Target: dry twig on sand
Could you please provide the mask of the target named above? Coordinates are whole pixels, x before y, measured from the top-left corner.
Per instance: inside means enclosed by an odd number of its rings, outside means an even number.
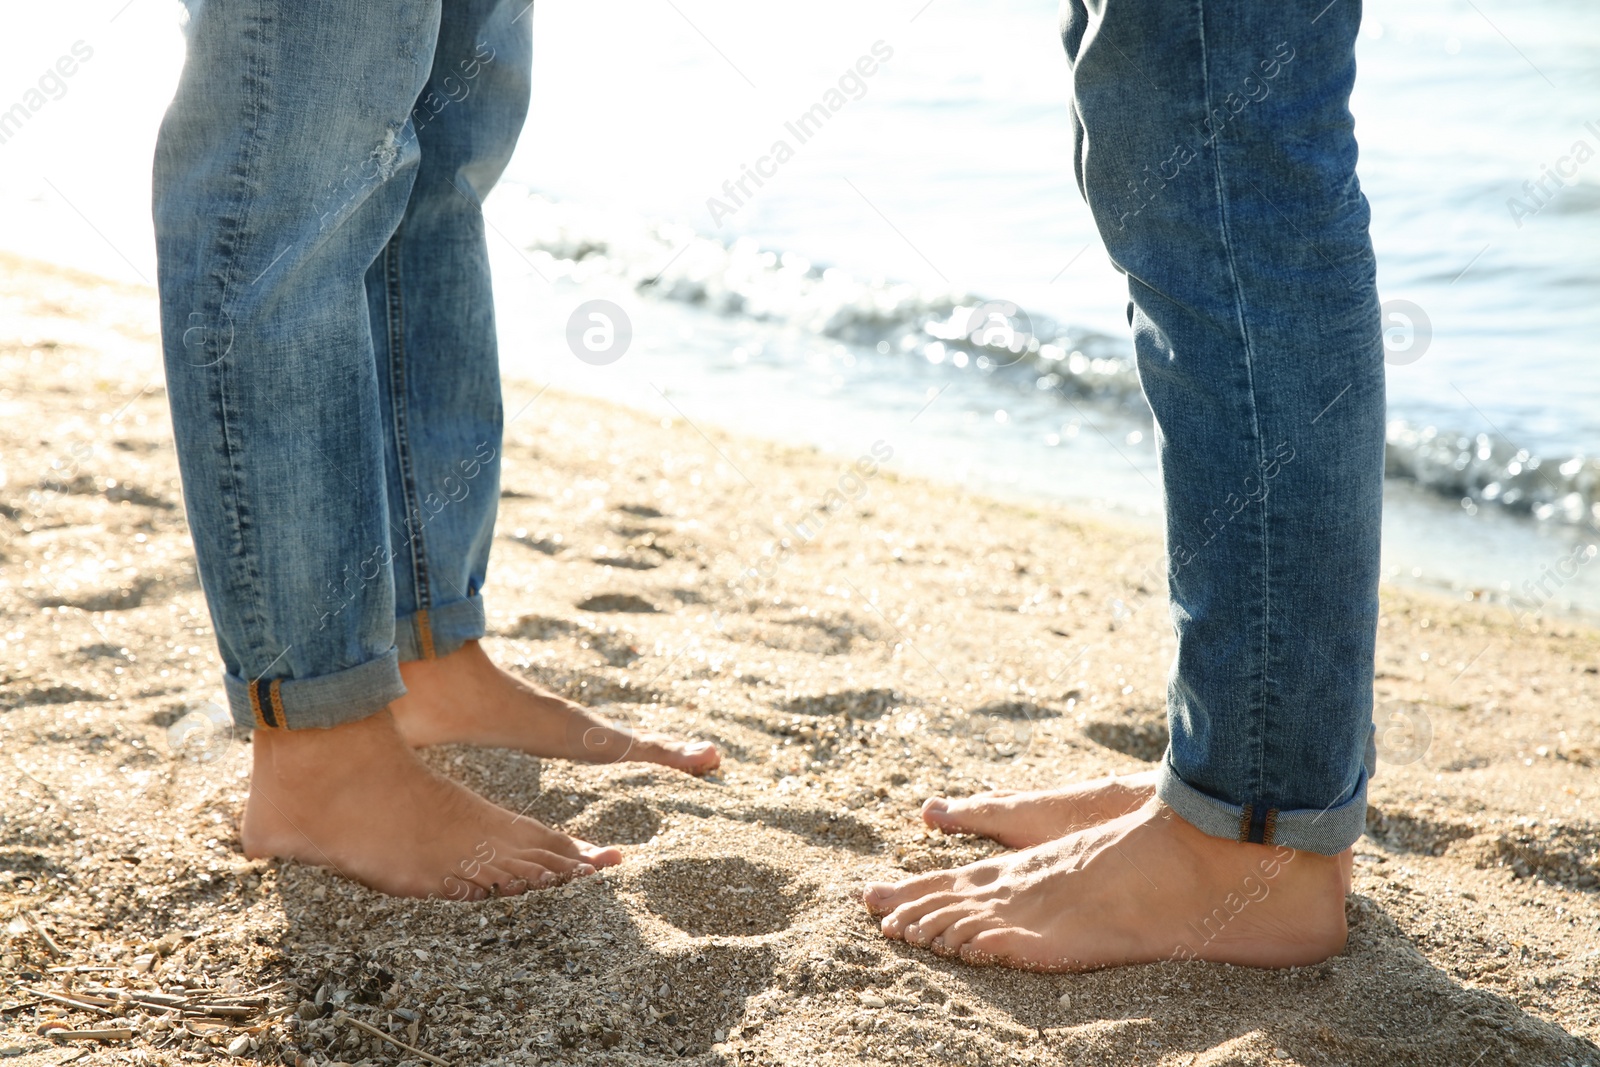
[[[84,1000],[76,999],[40,990],[25,987],[23,991],[32,996],[78,1010],[91,1012],[108,1017],[114,1017],[115,1013],[100,1005]]]
[[[135,1032],[129,1028],[108,1028],[95,1030],[53,1030],[48,1034],[52,1041],[89,1041],[110,1042],[131,1041]]]
[[[339,1012],[334,1017],[336,1022],[346,1023],[394,1045],[440,1067],[449,1067],[448,1062],[424,1052],[363,1021],[354,1018],[343,1012]]]
[[[28,912],[22,912],[22,918],[34,933],[44,944],[52,956],[59,958],[65,954],[64,950],[60,947],[32,914]]]

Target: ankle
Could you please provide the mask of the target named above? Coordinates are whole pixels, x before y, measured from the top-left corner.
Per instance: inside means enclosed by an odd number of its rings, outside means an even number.
[[[1209,880],[1216,892],[1235,892],[1250,900],[1283,893],[1296,897],[1308,907],[1335,911],[1343,922],[1344,875],[1340,857],[1293,849],[1285,845],[1268,845],[1230,840],[1205,834],[1164,805],[1152,801],[1160,816],[1170,821],[1182,841],[1197,874]]]
[[[407,752],[389,710],[385,709],[371,715],[333,728],[293,730],[257,730],[252,735],[252,791],[291,783],[299,788],[311,784],[319,792],[325,792],[349,776],[344,773],[355,763],[364,763],[375,756]]]
[[[461,674],[492,667],[492,663],[478,639],[468,639],[457,648],[445,655],[424,659],[402,660],[399,665],[402,680],[408,685],[427,682],[437,678],[457,677]]]

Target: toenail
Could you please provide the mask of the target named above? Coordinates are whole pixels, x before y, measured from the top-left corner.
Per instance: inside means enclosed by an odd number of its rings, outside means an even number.
[[[924,812],[944,814],[947,810],[947,802],[942,798],[932,798],[925,803],[924,808]]]

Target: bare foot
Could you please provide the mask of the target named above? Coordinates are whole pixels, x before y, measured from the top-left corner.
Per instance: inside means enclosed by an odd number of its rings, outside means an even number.
[[[1025,792],[999,790],[962,798],[931,798],[923,804],[922,816],[927,825],[948,834],[957,833],[984,836],[1012,848],[1028,848],[1116,818],[1141,807],[1154,795],[1157,773],[1153,770],[1119,777],[1113,776],[1056,789]]]
[[[922,816],[926,824],[947,834],[972,834],[987,837],[1011,848],[1028,848],[1117,818],[1143,806],[1154,794],[1158,771],[1152,770],[1118,777],[1114,776],[1056,789],[1024,792],[1000,790],[954,799],[935,797],[923,803]],[[1353,885],[1353,849],[1348,849],[1338,855],[1344,890],[1348,895]]]
[[[894,885],[867,886],[863,903],[882,919],[883,934],[970,962],[1046,971],[1075,971],[1169,959],[1203,959],[1259,967],[1312,965],[1342,950],[1347,936],[1339,858],[1275,847],[1230,841],[1205,835],[1155,800],[1134,812],[1057,840],[948,871],[931,872]]]
[[[497,806],[425,767],[402,739],[388,710],[330,730],[257,730],[252,737],[254,770],[240,833],[246,856],[290,858],[330,868],[384,893],[401,896],[472,899],[552,885],[621,861],[617,849],[596,847]]]
[[[391,706],[401,736],[414,747],[453,743],[517,749],[537,756],[595,763],[634,762],[656,763],[701,776],[718,768],[721,754],[709,741],[687,741],[656,733],[638,733],[613,725],[592,711],[508,673],[493,663],[477,641],[469,641],[460,649],[441,659],[402,662],[400,670],[408,692]]]

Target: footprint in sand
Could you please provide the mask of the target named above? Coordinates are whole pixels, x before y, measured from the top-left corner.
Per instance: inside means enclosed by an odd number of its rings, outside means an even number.
[[[650,911],[690,936],[747,936],[774,933],[787,929],[812,896],[808,887],[796,886],[790,872],[738,857],[672,859],[657,863],[637,876],[636,885]]]
[[[603,613],[656,613],[660,610],[652,603],[636,595],[619,593],[609,593],[592,596],[578,602],[576,606],[579,610]]]

